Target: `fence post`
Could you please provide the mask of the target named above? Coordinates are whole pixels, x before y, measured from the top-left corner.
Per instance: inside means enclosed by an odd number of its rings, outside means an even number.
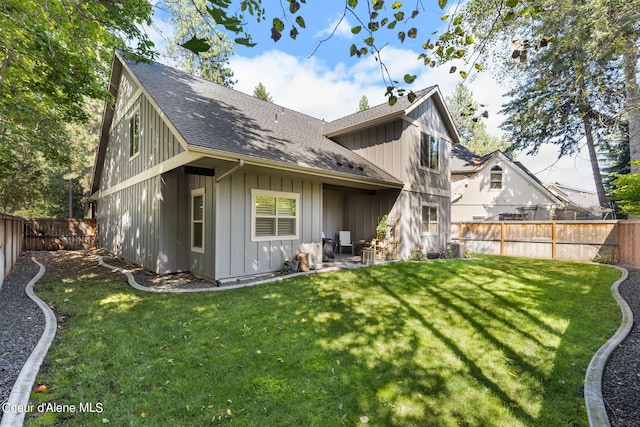
[[[504,222],[501,222],[501,236],[500,251],[500,255],[504,255],[505,253],[505,234],[506,226]]]
[[[552,220],[552,259],[556,259],[557,255],[557,237],[556,222]]]

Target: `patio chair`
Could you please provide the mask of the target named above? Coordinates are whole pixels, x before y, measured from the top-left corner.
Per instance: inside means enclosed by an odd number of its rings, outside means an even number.
[[[342,255],[342,248],[345,247],[351,247],[352,255],[354,254],[354,248],[353,243],[351,239],[350,231],[339,231],[339,242],[338,240],[339,251]]]

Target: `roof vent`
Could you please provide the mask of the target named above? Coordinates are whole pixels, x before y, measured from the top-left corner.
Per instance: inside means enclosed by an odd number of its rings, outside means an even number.
[[[278,123],[278,116],[276,112],[275,117],[275,123]]]

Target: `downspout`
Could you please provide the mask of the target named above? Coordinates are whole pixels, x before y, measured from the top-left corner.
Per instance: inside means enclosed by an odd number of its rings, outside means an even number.
[[[239,163],[234,167],[220,176],[215,178],[215,182],[218,183],[223,179],[232,174],[244,166],[244,161],[243,159],[239,159]]]

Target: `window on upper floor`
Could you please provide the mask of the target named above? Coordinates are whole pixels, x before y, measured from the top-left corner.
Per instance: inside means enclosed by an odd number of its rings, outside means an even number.
[[[281,240],[296,240],[298,237],[298,212],[299,194],[252,189],[252,241]]]
[[[132,114],[129,120],[129,150],[130,158],[135,156],[139,154],[140,146],[140,111],[137,107]]]
[[[501,189],[502,187],[502,179],[503,173],[502,169],[498,166],[494,166],[491,170],[490,177],[490,188],[493,189]]]
[[[434,170],[439,170],[439,140],[436,138],[425,133],[421,133],[420,150],[420,163],[422,167],[428,168]]]

